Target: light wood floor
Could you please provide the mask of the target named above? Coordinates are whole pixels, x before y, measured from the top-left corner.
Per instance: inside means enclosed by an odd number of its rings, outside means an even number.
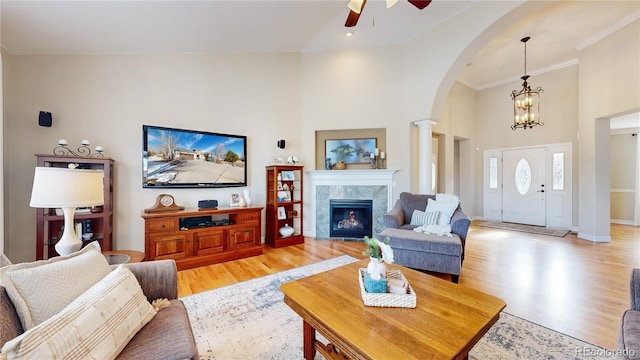
[[[611,225],[612,243],[594,243],[580,239],[573,233],[562,238],[486,228],[473,224],[469,231],[465,258],[459,284],[480,290],[502,298],[507,304],[505,311],[555,330],[606,348],[614,349],[621,314],[629,307],[629,281],[631,269],[640,266],[640,227]],[[315,240],[307,238],[305,244],[276,249],[265,246],[264,255],[182,271],[178,275],[179,295],[183,296],[258,277],[345,254],[358,258],[363,258],[364,244],[356,242]]]

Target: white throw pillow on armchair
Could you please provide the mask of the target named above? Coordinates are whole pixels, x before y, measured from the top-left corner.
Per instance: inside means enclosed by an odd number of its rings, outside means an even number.
[[[425,211],[425,212],[438,211],[439,213],[439,217],[436,225],[446,225],[450,224],[451,217],[458,206],[459,202],[451,202],[437,201],[430,198],[429,197]]]

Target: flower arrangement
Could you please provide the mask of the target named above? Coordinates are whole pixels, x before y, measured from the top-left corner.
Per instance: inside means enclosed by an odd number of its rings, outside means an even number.
[[[364,239],[365,244],[367,244],[367,249],[363,253],[363,255],[367,255],[373,258],[383,261],[388,264],[394,263],[394,258],[393,249],[389,245],[390,238],[389,240],[388,236],[383,242],[375,238],[370,238],[365,236]]]

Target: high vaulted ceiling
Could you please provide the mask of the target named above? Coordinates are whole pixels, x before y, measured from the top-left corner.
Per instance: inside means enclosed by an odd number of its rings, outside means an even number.
[[[435,0],[422,12],[404,0],[387,10],[383,0],[368,0],[353,36],[346,37],[344,23],[348,12],[346,0],[297,0],[157,1],[21,1],[4,0],[0,2],[1,24],[1,46],[13,55],[34,54],[180,53],[309,52],[402,44],[451,17],[475,5],[479,0],[453,1]],[[473,88],[479,89],[519,78],[523,72],[523,46],[519,39],[525,36],[532,36],[528,43],[527,67],[531,75],[576,61],[579,50],[640,17],[640,1],[592,1],[553,1],[550,6],[520,21],[500,34],[482,49],[459,76],[460,81]]]

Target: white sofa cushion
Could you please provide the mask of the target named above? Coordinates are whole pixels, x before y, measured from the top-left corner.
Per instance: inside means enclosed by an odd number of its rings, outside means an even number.
[[[125,265],[121,265],[78,297],[60,312],[47,320],[6,343],[0,351],[9,358],[24,359],[114,359],[140,329],[152,319],[156,312],[144,295],[138,282],[132,272]]]
[[[448,225],[455,210],[458,206],[458,202],[446,201],[437,201],[429,198],[427,202],[427,206],[425,210],[427,212],[435,211],[439,211],[439,217],[436,225]]]
[[[50,259],[26,263],[21,263],[0,268],[0,284],[4,285],[20,319],[23,329],[27,330],[43,322],[59,312],[76,298],[111,272],[110,268],[97,242],[93,242],[81,250],[65,256],[54,257]]]

